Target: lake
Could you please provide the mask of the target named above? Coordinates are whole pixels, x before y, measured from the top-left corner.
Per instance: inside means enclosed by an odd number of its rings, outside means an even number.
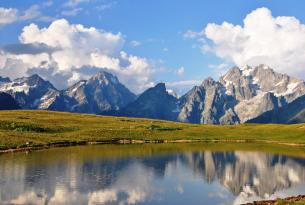
[[[197,143],[198,144],[114,145],[97,145],[57,148],[28,152],[4,154],[0,155],[0,198],[1,204],[113,204],[141,204],[145,205],[166,204],[196,204],[213,205],[238,204],[256,200],[291,196],[305,193],[305,157],[303,148],[289,148],[282,146],[275,147],[271,146],[237,144],[233,145],[209,145]]]

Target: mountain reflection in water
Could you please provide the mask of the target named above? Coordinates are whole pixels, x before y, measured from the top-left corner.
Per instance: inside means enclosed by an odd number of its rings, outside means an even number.
[[[265,153],[241,151],[223,152],[202,151],[174,152],[159,154],[119,156],[104,156],[108,149],[103,149],[103,146],[86,146],[78,148],[65,148],[28,153],[8,154],[0,155],[0,204],[131,204],[238,204],[259,199],[283,197],[305,193],[305,159]],[[87,152],[89,156],[85,156],[86,149],[98,149],[98,152]],[[78,150],[82,150],[81,157]]]

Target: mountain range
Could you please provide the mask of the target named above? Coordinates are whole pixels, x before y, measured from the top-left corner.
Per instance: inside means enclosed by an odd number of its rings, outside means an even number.
[[[165,83],[160,83],[153,87],[148,89],[138,96],[133,93],[120,82],[117,77],[112,74],[105,71],[101,71],[87,80],[80,81],[65,90],[58,90],[53,85],[36,74],[28,77],[19,78],[12,81],[7,78],[0,77],[0,92],[8,94],[12,97],[11,101],[12,107],[17,109],[19,106],[23,109],[38,109],[73,112],[149,118],[193,123],[208,124],[229,124],[252,123],[298,123],[305,122],[305,81],[291,77],[285,74],[278,73],[266,65],[260,65],[253,67],[247,66],[240,68],[235,66],[231,69],[217,81],[211,78],[207,78],[199,85],[194,87],[182,96],[178,98],[176,94],[166,88]]]

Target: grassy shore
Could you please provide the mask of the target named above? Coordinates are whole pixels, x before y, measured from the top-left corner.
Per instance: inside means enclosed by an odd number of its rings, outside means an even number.
[[[305,195],[298,195],[300,196],[287,197],[289,198],[281,199],[272,200],[260,201],[256,201],[256,202],[244,204],[247,205],[305,205]]]
[[[135,118],[113,117],[79,114],[44,111],[35,111],[20,110],[16,111],[0,111],[0,150],[16,149],[42,147],[61,145],[96,143],[132,143],[155,142],[177,142],[200,141],[242,142],[249,142],[272,143],[294,145],[305,145],[305,124],[285,125],[279,125],[265,124],[259,125],[251,124],[228,126],[206,125],[201,125]]]

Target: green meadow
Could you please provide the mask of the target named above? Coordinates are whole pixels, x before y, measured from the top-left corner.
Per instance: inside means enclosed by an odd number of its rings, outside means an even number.
[[[215,125],[202,125],[136,118],[114,117],[83,114],[65,113],[61,112],[41,111],[20,110],[16,111],[0,111],[0,150],[24,148],[30,147],[33,148],[82,144],[101,143],[109,144],[122,143],[151,143],[175,142],[204,141],[202,142],[259,143],[285,144],[292,145],[305,145],[305,124],[282,125],[268,124],[249,124],[225,126]]]

